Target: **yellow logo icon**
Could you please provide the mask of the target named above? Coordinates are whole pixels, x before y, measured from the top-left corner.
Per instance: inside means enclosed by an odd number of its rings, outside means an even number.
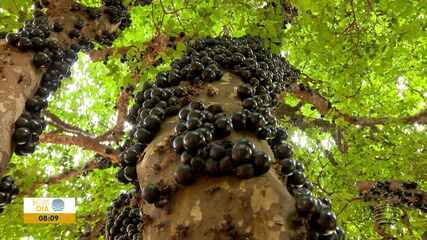
[[[24,223],[35,224],[72,224],[76,222],[76,217],[75,213],[76,211],[75,202],[75,198],[24,198]]]

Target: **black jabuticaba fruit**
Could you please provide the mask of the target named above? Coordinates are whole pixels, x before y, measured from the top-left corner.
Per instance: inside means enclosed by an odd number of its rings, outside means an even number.
[[[255,110],[258,106],[258,105],[257,101],[253,98],[247,98],[243,100],[242,105],[245,109],[251,110]]]
[[[28,127],[29,118],[25,117],[26,116],[21,115],[17,120],[15,123],[15,128],[24,127]]]
[[[211,112],[213,114],[221,113],[224,112],[223,107],[221,105],[217,104],[211,104],[213,105],[210,105],[207,107],[207,111]]]
[[[6,36],[6,40],[8,44],[12,46],[17,47],[20,37],[18,34],[14,33],[8,33]]]
[[[229,136],[233,127],[231,120],[232,119],[230,119],[226,117],[221,117],[216,119],[214,124],[215,126],[215,133],[218,137],[223,138]]]
[[[221,174],[226,175],[230,174],[232,173],[234,169],[233,167],[233,163],[230,156],[226,155],[228,156],[223,157],[219,162],[219,165]]]
[[[21,128],[17,128],[15,131],[13,138],[16,144],[21,145],[23,145],[29,142],[31,138],[31,132],[28,128],[22,127]]]
[[[321,210],[318,214],[314,214],[311,218],[309,222],[310,227],[311,227],[320,233],[325,233],[336,229],[336,218],[335,214],[330,211],[326,210]]]
[[[248,144],[244,143],[237,143],[233,146],[232,151],[232,159],[235,164],[238,165],[250,162],[252,161],[253,153],[254,149],[251,148]]]
[[[233,128],[238,131],[239,130],[244,130],[246,127],[246,116],[241,112],[236,112],[232,114],[231,117]]]
[[[129,165],[134,164],[138,161],[138,158],[139,154],[135,149],[129,148],[124,156],[124,162]]]
[[[129,182],[134,181],[137,179],[137,175],[136,168],[132,166],[126,166],[124,169],[124,175],[125,177]]]
[[[184,164],[182,164],[178,166],[175,174],[175,179],[178,184],[187,185],[188,185],[194,181],[194,174],[192,169],[190,165]]]
[[[190,131],[185,134],[183,139],[184,147],[187,150],[193,151],[197,149],[199,146],[203,146],[205,142],[205,140],[203,136],[199,133],[195,131]]]
[[[129,183],[129,182],[125,176],[124,172],[124,168],[120,168],[116,175],[116,179],[117,178],[119,182],[126,184]]]
[[[239,98],[243,100],[244,99],[251,97],[254,95],[254,91],[252,87],[248,84],[242,84],[244,85],[240,85],[237,89],[237,94]]]
[[[147,186],[143,187],[142,192],[141,194],[143,199],[147,202],[151,204],[156,202],[160,200],[160,195],[161,197],[160,191],[157,186],[158,185],[152,184],[148,184]]]
[[[183,122],[179,122],[175,127],[175,134],[179,135],[180,134],[184,133],[187,129],[186,124]]]
[[[309,196],[303,196],[305,197],[297,198],[296,201],[296,208],[299,213],[304,214],[310,214],[314,213],[315,209],[315,200],[313,197]]]
[[[159,119],[164,120],[166,116],[166,114],[164,110],[165,109],[163,109],[159,107],[155,107],[149,111],[149,114],[152,115],[156,115]]]
[[[256,175],[260,175],[266,173],[270,169],[271,165],[271,160],[269,156],[269,155],[262,151],[256,151],[254,154],[254,166]]]
[[[145,128],[138,128],[136,132],[135,131],[135,136],[138,141],[142,143],[148,144],[154,137],[154,133],[151,131]]]
[[[180,162],[183,164],[189,164],[191,161],[193,157],[191,153],[187,151],[185,151],[181,153],[180,158]]]
[[[205,169],[208,175],[213,177],[217,177],[220,176],[221,171],[220,170],[220,166],[219,162],[214,160],[210,158],[205,162]]]
[[[203,127],[199,128],[196,131],[200,133],[205,138],[206,142],[211,142],[213,139],[213,134],[212,132],[214,131],[207,129],[209,128]]]
[[[287,159],[291,157],[292,155],[292,151],[289,145],[285,144],[286,143],[282,143],[274,147],[273,152],[274,150],[274,154],[276,158],[276,159],[280,160],[283,159]]]
[[[226,152],[225,148],[223,146],[216,144],[212,144],[210,147],[209,153],[209,157],[210,157],[215,160],[219,160],[225,156]]]
[[[288,183],[292,185],[297,185],[297,186],[305,184],[306,178],[303,172],[296,170],[294,171],[293,171],[291,175],[289,175],[287,179],[287,183]]]
[[[162,122],[160,118],[158,116],[154,115],[150,115],[146,117],[143,120],[142,126],[147,129],[151,130],[152,131],[158,131],[160,128]]]
[[[236,169],[236,176],[240,178],[245,179],[251,178],[255,176],[255,170],[253,165],[249,163],[247,163],[245,164],[239,165]]]
[[[61,32],[65,29],[64,28],[63,24],[59,23],[60,22],[55,22],[52,27],[53,31],[56,32]]]
[[[291,159],[285,159],[280,161],[281,169],[282,174],[287,175],[291,174],[296,168],[296,161]]]
[[[33,118],[29,120],[27,125],[30,130],[38,135],[40,135],[44,129],[42,121],[44,120],[40,119],[38,120]]]
[[[33,55],[33,59],[32,61],[35,67],[39,67],[48,66],[50,62],[50,58],[49,57],[46,53],[42,52],[38,52]]]
[[[194,130],[202,126],[203,122],[198,118],[194,117],[192,118],[188,118],[186,122],[186,128],[189,130]]]
[[[183,136],[176,136],[173,141],[172,144],[173,149],[179,154],[180,154],[185,150],[183,140]]]
[[[22,50],[23,51],[27,51],[31,49],[32,45],[32,43],[30,39],[26,37],[20,37],[17,44],[18,49]]]
[[[69,38],[73,39],[75,38],[79,38],[81,34],[79,30],[77,29],[73,29],[69,31],[68,34]]]
[[[188,107],[192,110],[204,110],[205,108],[204,104],[202,102],[198,101],[194,101],[190,102],[190,103]]]
[[[179,119],[183,121],[187,120],[187,117],[190,111],[190,109],[186,108],[182,108],[179,112]]]
[[[36,113],[39,112],[46,107],[47,107],[47,101],[38,97],[34,97],[29,99],[26,101],[26,110]]]
[[[31,41],[32,49],[35,51],[39,51],[43,50],[44,46],[45,46],[44,41],[42,38],[38,37],[34,37],[30,39],[32,40]]]

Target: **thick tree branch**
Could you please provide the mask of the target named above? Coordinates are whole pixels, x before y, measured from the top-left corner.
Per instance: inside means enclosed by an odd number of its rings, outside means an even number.
[[[408,182],[397,180],[390,180],[386,181],[359,181],[356,183],[356,187],[359,192],[361,197],[366,201],[379,202],[381,201],[396,207],[405,206],[419,209],[424,212],[427,212],[427,192],[423,191],[424,190],[418,188],[418,185],[414,182]]]
[[[145,52],[143,56],[142,61],[145,65],[151,65],[156,62],[156,58],[160,52],[164,52],[168,47],[172,47],[179,42],[184,41],[184,37],[170,37],[163,34],[157,34],[152,40],[141,46],[133,46],[118,48],[107,48],[99,50],[90,51],[89,55],[93,61],[97,61],[102,60],[110,56],[120,56],[125,54],[133,49],[140,49],[142,50],[137,52],[144,52],[145,48]]]
[[[33,182],[32,186],[25,191],[21,192],[19,195],[24,197],[25,196],[31,196],[34,192],[36,190],[41,186],[44,185],[50,185],[59,183],[59,182],[83,175],[84,172],[88,172],[93,170],[97,168],[96,160],[95,159],[88,162],[82,167],[74,168],[57,175],[51,177],[47,179]]]
[[[118,98],[116,106],[117,110],[117,118],[115,126],[110,130],[107,131],[103,134],[97,137],[96,136],[96,140],[100,142],[107,141],[118,141],[123,136],[124,132],[124,124],[125,124],[128,107],[129,99],[131,92],[132,91],[128,88],[123,90]]]
[[[379,124],[386,124],[392,122],[399,122],[407,124],[411,124],[415,123],[422,124],[427,124],[427,110],[424,110],[415,115],[398,118],[388,117],[373,118],[365,117],[360,117],[352,116],[346,113],[344,113],[333,107],[331,102],[330,102],[318,92],[301,84],[295,83],[290,86],[291,93],[305,103],[309,103],[313,105],[323,116],[328,114],[332,112],[338,116],[342,118],[349,123],[361,126],[373,126]]]
[[[55,114],[47,110],[45,114],[48,119],[47,120],[48,123],[56,127],[60,130],[74,134],[82,135],[90,137],[92,134],[76,126],[69,124],[62,120]]]
[[[300,113],[300,109],[304,103],[300,102],[297,106],[293,107],[287,105],[283,103],[276,107],[274,114],[281,119],[284,116],[288,117],[293,125],[299,128],[303,131],[308,128],[319,128],[323,131],[331,131],[331,134],[337,146],[341,153],[347,153],[348,147],[343,138],[342,133],[342,129],[334,124],[328,121],[321,119],[315,119],[309,120]],[[326,154],[330,161],[333,157],[330,152]],[[333,165],[338,164],[334,161],[332,161]]]
[[[309,120],[299,113],[303,103],[299,103],[296,107],[292,107],[283,103],[280,103],[275,109],[274,115],[280,118],[284,117],[285,116],[289,117],[292,123],[296,126],[302,130],[309,128],[317,127],[323,130],[323,131],[327,131],[333,128],[335,128],[335,125],[325,120],[321,119],[317,119]]]
[[[109,154],[106,153],[109,146],[102,144],[94,138],[89,137],[80,135],[73,136],[67,135],[62,135],[55,133],[45,133],[40,136],[40,142],[45,143],[59,144],[66,145],[73,145],[81,147],[83,149],[93,151],[106,158],[110,158],[112,163],[118,163],[119,161],[118,153],[114,150],[113,153]]]
[[[93,50],[89,52],[89,55],[92,61],[98,61],[103,60],[106,58],[113,56],[113,57],[117,56],[121,56],[127,53],[133,46],[129,46],[131,47],[112,48],[108,48]]]

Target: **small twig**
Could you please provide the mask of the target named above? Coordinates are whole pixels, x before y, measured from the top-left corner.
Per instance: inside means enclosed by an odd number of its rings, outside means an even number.
[[[103,134],[95,138],[96,140],[100,142],[107,141],[118,141],[123,136],[124,132],[124,125],[126,118],[128,107],[129,99],[131,92],[129,89],[124,89],[118,98],[116,106],[117,106],[117,118],[115,126],[111,129],[107,131]]]
[[[74,134],[77,134],[87,136],[91,136],[91,133],[88,132],[76,126],[69,124],[62,120],[55,114],[47,110],[45,114],[48,119],[47,122],[52,125],[58,128],[58,130]]]

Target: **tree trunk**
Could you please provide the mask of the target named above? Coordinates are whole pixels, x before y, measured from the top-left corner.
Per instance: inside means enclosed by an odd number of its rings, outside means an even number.
[[[4,172],[13,152],[13,144],[11,140],[14,130],[14,124],[25,108],[25,102],[34,95],[38,88],[45,69],[38,69],[33,66],[32,61],[33,52],[29,51],[21,51],[7,44],[5,40],[0,40],[0,142],[0,176]],[[63,0],[59,1],[50,1],[46,14],[51,27],[55,22],[63,24],[64,31],[59,32],[50,32],[50,38],[57,39],[59,44],[63,47],[69,47],[72,43],[76,43],[83,38],[90,41],[106,32],[112,33],[118,29],[119,24],[111,24],[109,21],[109,16],[100,10],[100,17],[95,20],[90,19],[84,8],[72,11],[71,7],[74,1],[70,0]],[[80,31],[81,38],[70,38],[68,34],[73,29],[78,19],[84,20],[84,25]]]
[[[292,220],[296,213],[295,208],[295,201],[281,181],[273,166],[267,174],[246,180],[242,180],[235,177],[203,177],[196,180],[192,185],[177,189],[166,208],[157,208],[149,204],[143,204],[142,208],[145,215],[149,215],[151,220],[144,224],[142,236],[144,240],[183,239],[193,240],[206,239],[263,239],[274,240],[297,239],[298,232],[304,230],[292,224]],[[176,116],[165,121],[156,137],[146,149],[142,160],[138,165],[138,175],[140,186],[144,186],[150,183],[160,183],[160,185],[175,185],[174,173],[179,161],[179,157],[170,146],[170,137],[173,133],[174,127],[179,120]],[[199,100],[206,105],[215,104],[221,104],[227,114],[241,110],[241,102],[236,93],[235,88],[241,84],[240,77],[226,72],[220,81],[214,83],[192,88],[194,91],[190,100]],[[258,149],[268,153],[272,159],[275,158],[266,140],[258,140],[252,132],[233,132],[227,139],[234,140],[246,138],[255,144]],[[277,164],[274,159],[273,165]]]
[[[35,93],[41,78],[41,72],[37,70],[32,66],[31,61],[32,57],[30,53],[24,53],[14,48],[12,48],[6,45],[5,41],[0,41],[0,112],[1,116],[0,121],[0,174],[1,176],[11,156],[12,149],[12,145],[11,141],[13,132],[13,125],[22,112],[25,106],[25,101]]]

